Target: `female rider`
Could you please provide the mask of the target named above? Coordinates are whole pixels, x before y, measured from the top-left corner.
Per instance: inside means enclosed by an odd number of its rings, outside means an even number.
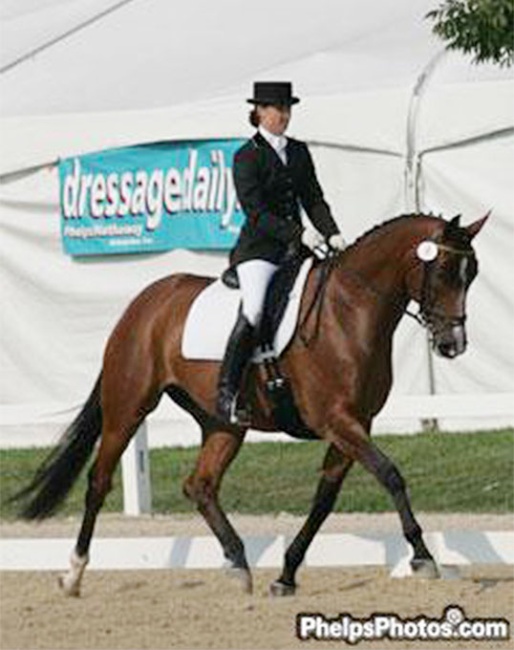
[[[254,83],[254,96],[247,101],[255,106],[250,114],[250,122],[258,132],[235,153],[233,168],[236,193],[246,218],[237,242],[231,253],[231,265],[236,268],[242,295],[242,308],[228,342],[221,368],[218,386],[217,413],[226,422],[237,423],[236,400],[242,376],[254,348],[254,333],[260,321],[266,292],[273,275],[279,267],[290,247],[304,245],[314,250],[326,241],[332,249],[344,250],[345,244],[318,182],[311,156],[305,143],[285,136],[291,116],[291,107],[300,100],[293,96],[291,82],[274,82]],[[301,205],[317,231],[303,228],[300,213]]]

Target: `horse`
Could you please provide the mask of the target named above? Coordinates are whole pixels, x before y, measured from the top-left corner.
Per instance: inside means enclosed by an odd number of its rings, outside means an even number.
[[[296,573],[313,538],[332,509],[347,473],[357,461],[388,491],[400,518],[403,534],[412,549],[411,569],[422,576],[437,577],[438,570],[411,506],[404,478],[396,466],[370,439],[371,423],[386,401],[392,385],[392,336],[411,301],[418,302],[417,320],[428,329],[434,352],[451,360],[466,351],[466,294],[479,269],[472,242],[490,214],[465,227],[460,225],[460,215],[450,220],[425,214],[410,214],[392,218],[366,232],[345,250],[311,268],[302,297],[297,329],[279,364],[289,380],[301,419],[327,447],[317,488],[307,520],[286,551],[281,574],[269,587],[274,596],[292,595],[297,590]],[[277,430],[264,386],[265,378],[262,367],[256,365],[249,370],[245,390],[251,421],[244,425],[231,425],[216,418],[215,409],[219,362],[184,359],[181,353],[181,342],[187,313],[196,296],[215,279],[178,273],[159,280],[144,289],[127,308],[108,339],[99,377],[83,408],[27,487],[18,496],[22,503],[20,515],[28,520],[40,520],[55,513],[96,448],[96,455],[89,471],[84,513],[69,571],[59,579],[64,594],[78,597],[96,521],[120,457],[146,416],[156,408],[165,393],[196,420],[203,434],[195,468],[182,487],[186,496],[192,500],[220,543],[230,567],[241,580],[243,588],[251,593],[252,577],[243,542],[225,514],[218,497],[222,477],[237,454],[249,427],[265,432]],[[314,312],[316,318],[304,318]]]

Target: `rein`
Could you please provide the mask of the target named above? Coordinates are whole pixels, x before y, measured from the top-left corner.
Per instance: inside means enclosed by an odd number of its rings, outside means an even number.
[[[320,272],[317,285],[315,290],[313,299],[307,310],[307,311],[299,326],[299,336],[306,348],[319,336],[321,317],[321,311],[329,279],[332,272],[335,267],[335,263],[337,259],[337,254],[332,252],[328,256],[320,266]],[[303,330],[314,311],[317,307],[314,331],[310,337],[304,336]]]
[[[404,301],[389,297],[367,280],[357,271],[353,269],[341,269],[342,273],[352,277],[358,281],[360,285],[370,292],[377,298],[381,300],[386,299],[389,303],[394,304],[406,315],[413,319],[424,328],[428,328],[435,318],[440,321],[455,326],[463,325],[466,319],[466,315],[449,318],[435,309],[429,311],[426,306],[429,298],[430,286],[430,278],[434,269],[433,261],[428,261],[419,260],[423,269],[423,275],[418,312],[410,311]],[[337,253],[331,253],[320,266],[320,272],[313,298],[299,327],[299,336],[306,348],[319,336],[321,317],[321,311],[328,283],[338,257]],[[437,249],[454,254],[471,257],[475,255],[474,251],[457,248],[445,244],[437,243]],[[309,336],[305,336],[303,332],[305,326],[316,309],[316,319],[313,333]],[[406,272],[411,272],[417,267],[413,267]]]
[[[409,310],[402,299],[401,301],[393,297],[386,296],[383,292],[375,287],[370,281],[365,279],[359,272],[354,269],[342,269],[342,273],[352,277],[357,280],[360,285],[371,293],[380,300],[386,300],[390,303],[395,305],[406,315],[412,318],[417,322],[424,327],[427,325],[419,311],[416,313]]]
[[[321,310],[330,276],[335,267],[335,263],[338,257],[336,253],[332,253],[320,266],[321,272],[319,276],[313,299],[310,304],[305,315],[300,324],[299,331],[299,336],[306,348],[319,336],[321,316]],[[386,298],[385,294],[376,288],[357,271],[353,269],[342,269],[342,272],[356,279],[362,287],[369,291],[377,298],[381,300]],[[316,308],[316,320],[313,334],[308,337],[303,334],[303,330]],[[407,310],[403,303],[387,298],[391,302],[397,302],[402,311],[413,318],[422,325],[426,326],[420,315]]]

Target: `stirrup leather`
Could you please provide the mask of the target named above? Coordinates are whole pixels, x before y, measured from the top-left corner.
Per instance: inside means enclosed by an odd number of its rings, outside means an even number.
[[[282,374],[278,360],[272,350],[269,346],[264,346],[263,351],[263,362],[265,371],[266,379],[265,383],[266,391],[274,421],[278,429],[296,438],[307,440],[315,440],[320,438],[315,433],[306,426],[301,417],[296,405],[293,392],[292,387],[288,379]]]

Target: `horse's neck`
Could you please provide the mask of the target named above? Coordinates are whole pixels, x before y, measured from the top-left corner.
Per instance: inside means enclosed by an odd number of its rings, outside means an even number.
[[[394,283],[398,278],[402,278],[409,269],[410,262],[408,253],[414,249],[416,244],[421,238],[431,236],[438,221],[434,217],[419,216],[399,218],[380,226],[361,238],[356,244],[348,249],[348,256],[342,260],[343,266],[351,267],[370,280],[382,278],[385,284],[384,289],[392,282],[391,290],[395,289]]]
[[[399,319],[409,300],[406,290],[405,278],[412,264],[412,258],[409,254],[421,237],[426,236],[433,228],[433,219],[421,217],[410,217],[380,227],[361,239],[343,255],[338,266],[341,284],[347,287],[349,283],[355,285],[355,291],[369,294],[371,301],[382,313],[389,312],[392,319]]]
[[[389,237],[375,238],[350,251],[347,257],[342,260],[341,267],[343,274],[354,272],[372,286],[384,293],[397,292],[405,274],[405,265],[404,260],[408,247],[403,241],[401,247]]]

